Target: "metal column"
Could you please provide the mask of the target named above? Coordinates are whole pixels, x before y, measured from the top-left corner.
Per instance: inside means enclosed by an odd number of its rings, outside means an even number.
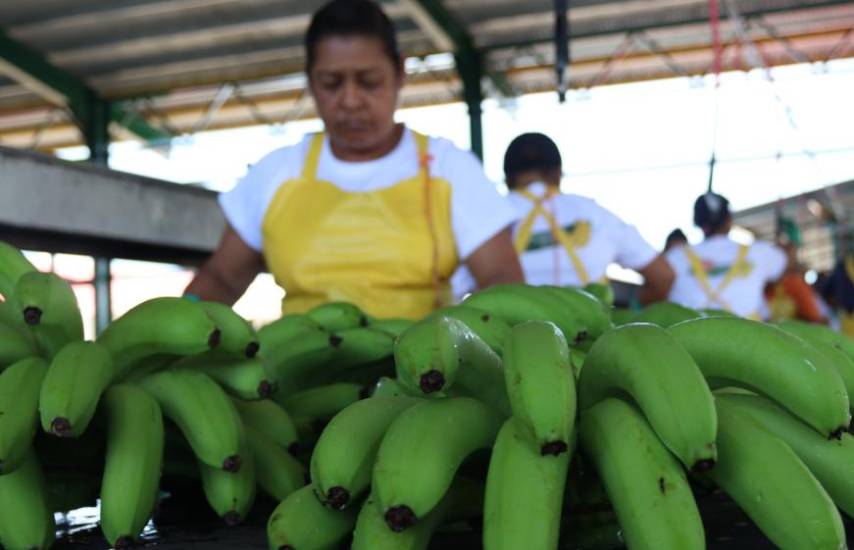
[[[483,155],[482,102],[484,98],[481,83],[483,72],[480,54],[473,51],[459,53],[456,57],[457,66],[463,85],[463,94],[468,110],[470,125],[470,133],[471,149],[482,161]]]

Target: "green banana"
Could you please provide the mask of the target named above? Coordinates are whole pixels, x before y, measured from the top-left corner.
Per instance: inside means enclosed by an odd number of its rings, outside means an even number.
[[[268,374],[261,358],[229,358],[208,353],[187,357],[174,363],[174,368],[188,368],[204,373],[217,382],[230,394],[245,400],[269,399],[277,390],[276,384]]]
[[[741,386],[763,394],[776,401],[826,436],[836,437],[847,429],[850,421],[849,402],[843,381],[828,359],[805,342],[773,326],[744,319],[719,317],[698,319],[675,325],[668,330],[694,359],[707,379],[733,386]]]
[[[94,342],[70,342],[56,354],[50,364],[41,386],[39,401],[39,410],[42,428],[45,432],[64,437],[78,437],[86,430],[94,414],[101,396],[111,381],[114,373],[111,355],[103,346]]]
[[[13,472],[0,476],[0,545],[7,550],[45,550],[51,546],[55,537],[55,528],[54,515],[49,505],[45,480],[38,460],[34,453],[29,452],[20,467]]]
[[[585,360],[578,383],[579,404],[582,411],[618,392],[628,393],[637,403],[662,441],[688,468],[702,470],[711,467],[715,460],[716,417],[711,391],[691,356],[663,329],[653,324],[630,324],[616,328],[600,337],[593,346]]]
[[[333,335],[338,339],[331,358],[311,375],[308,380],[309,385],[316,385],[332,383],[348,373],[357,372],[363,367],[380,363],[392,359],[394,347],[394,337],[384,331],[368,326],[340,330]]]
[[[292,493],[278,505],[269,518],[267,525],[268,546],[270,550],[336,550],[352,531],[355,525],[357,511],[356,507],[343,511],[332,510],[322,505],[315,496],[313,485],[307,485]]]
[[[295,425],[291,417],[285,409],[271,400],[267,399],[246,401],[232,397],[232,401],[246,428],[251,428],[262,433],[271,439],[276,445],[289,451],[295,457],[299,451],[299,443]]]
[[[602,302],[594,295],[584,289],[568,286],[546,286],[545,289],[561,299],[565,307],[570,309],[574,315],[581,319],[586,329],[586,334],[581,338],[576,340],[575,343],[586,349],[602,334],[613,328],[610,318],[610,306]]]
[[[260,328],[257,333],[262,355],[267,355],[284,345],[308,332],[318,331],[325,332],[318,323],[303,314],[291,314],[283,316],[279,319]]]
[[[735,501],[773,543],[783,549],[838,549],[846,547],[844,528],[838,511],[825,490],[789,446],[727,400],[721,399],[716,403],[720,420],[718,435],[719,460],[715,468],[708,472],[708,476]]]
[[[330,302],[321,304],[306,312],[305,315],[318,324],[325,330],[329,332],[335,332],[346,329],[368,326],[368,319],[358,306],[347,302]]]
[[[824,341],[815,341],[810,343],[814,348],[825,356],[831,363],[843,381],[849,396],[849,405],[854,406],[851,400],[851,396],[854,396],[854,359],[850,358],[837,347]]]
[[[568,341],[574,345],[588,339],[590,328],[581,316],[582,312],[571,309],[563,299],[563,293],[553,287],[537,287],[520,284],[504,284],[490,287],[474,293],[463,301],[463,305],[477,308],[487,311],[513,325],[532,320],[553,321],[563,332]],[[602,307],[596,299],[588,294],[590,301],[598,308]],[[556,296],[562,299],[556,300]]]
[[[772,402],[759,396],[724,394],[717,394],[716,400],[731,408],[747,414],[762,427],[784,441],[806,465],[830,495],[837,506],[850,516],[854,518],[854,480],[849,469],[854,462],[854,436],[847,433],[843,434],[840,440],[828,440],[813,429]]]
[[[370,495],[360,509],[353,534],[351,550],[426,550],[433,534],[441,525],[459,512],[473,485],[464,479],[455,479],[447,493],[436,507],[416,525],[402,532],[396,532],[389,529],[377,500]],[[482,499],[482,487],[480,487],[481,496],[479,510],[483,510]]]
[[[435,310],[431,315],[438,315],[459,320],[478,336],[500,357],[503,353],[503,346],[511,327],[508,323],[484,310],[464,305],[456,305]]]
[[[28,358],[14,363],[0,374],[0,474],[9,474],[21,465],[31,448],[38,421],[38,401],[40,388],[48,368],[47,362],[40,358]]]
[[[0,302],[0,372],[5,367],[24,358],[37,356],[39,352],[33,335],[22,321],[20,312],[9,302]]]
[[[395,337],[399,336],[401,333],[414,323],[414,321],[410,319],[400,318],[386,318],[382,319],[369,319],[369,326],[375,329],[383,331]]]
[[[402,412],[387,430],[378,450],[372,478],[372,491],[377,499],[389,527],[398,532],[414,525],[437,505],[447,491],[458,468],[466,457],[474,451],[491,446],[502,423],[502,418],[494,409],[474,398],[456,397],[419,403]]]
[[[403,411],[420,401],[410,397],[373,397],[353,403],[334,416],[321,434],[314,448],[310,462],[311,479],[318,492],[318,496],[326,505],[339,510],[344,508],[369,488],[375,458],[381,441],[389,426]]]
[[[626,546],[634,550],[688,550],[706,548],[702,522],[688,482],[682,468],[657,437],[639,410],[620,399],[606,398],[580,415],[579,432],[581,448],[594,463],[618,518]]]
[[[500,431],[493,447],[487,477],[484,510],[483,545],[486,550],[514,549],[547,550],[556,548],[560,531],[561,513],[570,453],[565,452],[557,456],[545,455],[538,446],[531,443],[527,423],[514,416],[506,421]]]
[[[408,395],[403,388],[398,382],[396,378],[386,377],[380,377],[377,381],[373,388],[371,396],[374,397],[395,397]]]
[[[17,300],[15,290],[17,282],[21,276],[27,273],[36,271],[36,269],[26,258],[20,250],[4,241],[0,241],[0,295],[9,303],[15,303]]]
[[[639,312],[635,310],[626,308],[614,308],[611,312],[611,321],[614,326],[619,326],[633,322],[634,318],[638,315]]]
[[[118,384],[108,389],[103,398],[108,419],[107,449],[101,491],[101,528],[109,543],[116,548],[126,548],[132,546],[147,522],[156,504],[164,452],[164,427],[161,411],[156,401],[140,388],[126,384]]]
[[[558,455],[567,451],[574,427],[576,411],[576,394],[575,379],[570,362],[569,349],[563,333],[552,323],[540,321],[533,321],[514,326],[505,343],[504,368],[506,386],[513,413],[534,441],[543,455]]]
[[[198,303],[220,331],[220,341],[216,351],[233,356],[252,358],[257,354],[260,348],[257,334],[251,324],[240,316],[230,307],[222,303],[206,301],[202,301]]]
[[[301,330],[299,335],[284,344],[274,347],[267,347],[262,340],[262,357],[267,371],[278,386],[278,397],[283,397],[304,389],[309,386],[311,377],[324,370],[335,355],[335,348],[340,344],[341,340],[338,336],[330,334],[319,328]]]
[[[294,491],[305,485],[305,467],[284,448],[277,445],[274,440],[263,433],[250,427],[246,427],[246,441],[255,466],[257,482],[262,490],[277,501],[283,500]]]
[[[30,328],[43,355],[47,358],[52,358],[66,343],[83,340],[83,326],[82,317],[73,291],[69,283],[52,273],[32,272],[24,273],[18,280],[15,290],[16,298],[20,305],[24,321]]]
[[[162,297],[149,300],[136,306],[108,326],[98,340],[112,355],[116,373],[114,378],[119,380],[128,375],[135,365],[148,358],[195,355],[216,347],[220,339],[220,332],[199,304],[185,299],[173,297]]]
[[[666,328],[683,321],[695,319],[703,317],[703,314],[696,310],[671,302],[658,302],[645,307],[630,321],[638,323],[640,322],[651,323]]]
[[[738,315],[729,311],[721,309],[709,308],[702,308],[698,310],[701,314],[707,317],[719,317],[738,318]]]
[[[475,392],[492,391],[490,395],[477,395],[489,400],[490,404],[509,415],[509,402],[506,396],[500,358],[470,329],[462,321],[444,316],[431,316],[415,324],[397,338],[394,348],[397,380],[409,393],[431,397],[441,397],[463,377],[467,390]]]
[[[235,526],[242,522],[253,505],[256,494],[256,468],[253,460],[247,460],[237,472],[227,472],[219,468],[214,468],[198,460],[199,474],[207,502],[214,511],[224,522],[228,526]],[[248,452],[242,453],[248,456]]]
[[[611,309],[614,306],[615,296],[612,286],[608,283],[603,283],[591,282],[584,286],[583,290],[597,298],[601,304]]]
[[[358,384],[348,383],[336,383],[307,389],[292,395],[281,398],[278,402],[294,419],[317,419],[328,420],[346,407],[355,402],[366,397],[365,387]]]
[[[186,438],[198,458],[212,467],[219,467],[226,471],[237,471],[241,465],[240,449],[243,436],[243,424],[232,402],[221,388],[209,377],[203,373],[187,369],[167,369],[142,378],[138,383],[158,401],[164,414],[175,422]]]
[[[583,351],[576,348],[570,348],[569,354],[570,358],[570,364],[572,368],[575,379],[578,380],[584,363],[586,359],[587,353]]]
[[[814,342],[821,341],[826,343],[832,345],[847,355],[850,359],[854,360],[854,340],[825,326],[797,320],[786,320],[779,323],[777,326],[788,333],[795,335],[809,342]]]

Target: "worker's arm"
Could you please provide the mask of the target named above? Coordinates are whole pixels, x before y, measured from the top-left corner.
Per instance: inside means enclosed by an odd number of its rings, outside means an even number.
[[[524,277],[518,256],[513,246],[510,227],[507,227],[487,241],[473,252],[468,258],[465,263],[477,283],[477,288],[484,288],[499,284],[524,282]]]
[[[263,256],[258,252],[247,245],[231,226],[227,225],[217,248],[204,264],[186,289],[185,293],[194,295],[204,300],[217,301],[231,306],[239,299],[264,266]]]
[[[642,304],[647,304],[659,301],[667,300],[671,288],[675,278],[675,273],[665,257],[660,255],[644,267],[638,270],[640,274],[644,277],[644,283],[639,294],[639,299]]]

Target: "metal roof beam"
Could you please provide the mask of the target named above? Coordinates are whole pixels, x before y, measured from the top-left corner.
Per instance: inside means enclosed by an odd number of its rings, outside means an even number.
[[[70,108],[85,128],[89,119],[95,116],[93,105],[101,101],[96,92],[76,77],[65,72],[51,64],[43,56],[11,38],[0,29],[0,71],[52,103],[61,106]],[[172,136],[148,125],[146,121],[130,113],[120,105],[113,105],[110,109],[109,116],[112,121],[123,124],[132,132],[147,140],[167,140]]]
[[[469,61],[480,60],[480,55],[470,34],[464,26],[444,5],[441,0],[399,0],[402,4],[408,7],[412,18],[423,32],[428,35],[440,51],[454,51],[459,58],[465,58]],[[498,91],[504,96],[512,97],[516,95],[505,76],[499,73],[486,69],[485,73]]]

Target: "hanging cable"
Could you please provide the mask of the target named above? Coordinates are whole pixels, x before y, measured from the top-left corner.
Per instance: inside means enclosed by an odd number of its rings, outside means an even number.
[[[720,75],[722,63],[722,52],[720,36],[720,30],[719,9],[717,0],[709,0],[709,6],[710,28],[712,36],[713,62],[712,68],[715,80],[714,87],[714,102],[712,139],[711,156],[709,162],[709,171],[707,187],[707,192],[713,192],[714,173],[716,162],[716,145],[718,129]]]
[[[566,96],[566,92],[568,87],[566,75],[566,71],[570,63],[569,45],[568,0],[555,0],[555,36],[556,48],[555,69],[556,73],[559,102],[564,103]]]

